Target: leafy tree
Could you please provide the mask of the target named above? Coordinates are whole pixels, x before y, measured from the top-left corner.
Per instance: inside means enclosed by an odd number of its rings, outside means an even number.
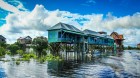
[[[0,42],[0,47],[6,48],[6,43],[4,42]]]
[[[36,54],[39,56],[41,56],[44,54],[43,51],[44,53],[43,49],[46,49],[48,46],[48,41],[46,37],[41,36],[39,37],[34,38],[32,43],[33,45],[34,50],[36,50]]]
[[[10,51],[12,55],[17,54],[17,52],[15,52],[21,48],[19,46],[15,44],[12,44],[8,46],[8,48]]]
[[[2,47],[0,47],[0,56],[6,55],[5,54],[6,50]]]
[[[19,46],[20,49],[24,51],[26,50],[26,45],[24,44],[20,44],[19,42],[15,42],[14,44]]]

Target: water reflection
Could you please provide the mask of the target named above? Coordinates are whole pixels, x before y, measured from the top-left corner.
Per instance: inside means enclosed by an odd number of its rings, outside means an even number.
[[[39,63],[32,59],[30,62],[21,62],[20,65],[16,65],[14,61],[6,62],[4,62],[0,61],[0,78],[6,77],[9,78],[57,78],[61,77],[78,78],[129,78],[140,78],[140,51],[134,50],[128,51],[130,50],[126,50],[120,55],[119,53],[119,56],[102,56],[94,57],[89,54],[90,55],[84,55],[84,58],[78,56],[79,59],[71,59],[63,61],[49,61],[42,64]],[[66,57],[73,57],[72,54],[68,54],[71,55]],[[76,55],[75,58],[78,57]],[[6,58],[7,56],[9,60],[9,58],[7,55]],[[14,58],[13,56],[12,58]]]

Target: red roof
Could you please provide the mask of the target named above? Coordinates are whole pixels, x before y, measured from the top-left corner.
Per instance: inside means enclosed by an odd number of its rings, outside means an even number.
[[[124,35],[118,35],[119,39],[124,39],[123,36]]]
[[[114,39],[119,39],[124,40],[123,35],[121,34],[116,33],[118,32],[112,32],[111,35],[114,34],[115,34]]]

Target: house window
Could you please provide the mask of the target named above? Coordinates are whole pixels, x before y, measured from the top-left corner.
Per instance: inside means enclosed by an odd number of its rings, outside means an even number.
[[[58,32],[58,38],[61,38],[61,32]]]
[[[4,41],[4,39],[1,40]]]

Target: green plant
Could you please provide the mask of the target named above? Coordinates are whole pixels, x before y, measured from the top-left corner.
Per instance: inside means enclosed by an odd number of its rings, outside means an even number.
[[[20,55],[23,55],[24,51],[23,53],[23,50],[19,50],[15,51]]]
[[[32,53],[28,55],[31,57],[29,58],[33,58],[36,59],[38,57],[34,54]]]
[[[37,60],[41,63],[43,63],[47,60],[46,59],[45,57],[41,57]]]
[[[35,45],[33,47],[36,52],[36,53],[39,57],[43,55],[44,54],[44,50],[42,49],[46,49],[48,46],[48,41],[46,37],[40,36],[42,37],[38,37],[33,39],[33,43],[31,44]]]
[[[0,47],[0,56],[6,55],[5,54],[6,50],[2,47]]]
[[[7,56],[8,55],[11,55],[11,52],[10,51],[6,51]]]
[[[12,55],[17,54],[17,52],[15,51],[19,50],[19,46],[15,44],[12,44],[7,47],[10,51]]]
[[[16,61],[16,65],[19,65],[20,63],[20,61]]]

